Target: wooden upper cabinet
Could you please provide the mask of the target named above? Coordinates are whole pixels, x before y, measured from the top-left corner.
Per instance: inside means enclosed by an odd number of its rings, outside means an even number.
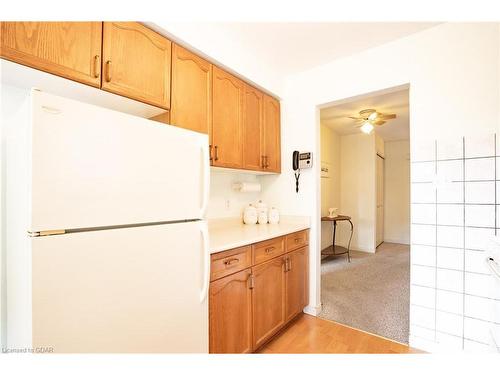
[[[307,275],[307,247],[303,247],[287,254],[286,269],[286,299],[285,308],[287,321],[291,319],[302,311],[307,302],[307,291],[306,289],[308,284]]]
[[[243,164],[243,136],[242,138],[243,129],[244,83],[230,74],[213,65],[213,83],[212,88],[213,96],[212,131],[213,165],[216,166],[232,168],[241,168]]]
[[[262,170],[264,166],[262,141],[263,139],[263,94],[258,90],[250,86],[245,84],[244,105],[243,136],[243,168],[254,170]]]
[[[0,51],[1,57],[30,67],[96,87],[100,87],[101,79],[101,52],[102,22],[1,22],[1,30]]]
[[[252,351],[252,307],[251,273],[250,268],[232,275],[224,277],[210,284],[209,311],[209,325],[210,335],[209,349],[210,353],[244,353]]]
[[[253,267],[252,272],[254,278],[253,299],[253,339],[254,349],[257,349],[279,330],[285,323],[285,286],[284,257],[277,257],[277,258]]]
[[[172,86],[171,109],[171,124],[191,130],[203,133],[210,134],[211,127],[212,95],[212,66],[210,63],[178,45],[173,44],[172,49]]]
[[[164,37],[136,22],[104,22],[103,35],[103,73],[102,88],[108,91],[166,109],[170,108],[170,86],[171,42]]]
[[[264,133],[263,137],[264,141],[264,151],[263,153],[265,166],[264,170],[271,172],[281,173],[281,152],[280,129],[280,104],[278,100],[267,95],[264,95]]]

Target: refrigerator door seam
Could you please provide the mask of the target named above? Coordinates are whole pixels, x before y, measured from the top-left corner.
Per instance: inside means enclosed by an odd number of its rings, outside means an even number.
[[[166,221],[158,222],[140,223],[132,224],[128,224],[109,226],[96,227],[80,228],[67,229],[55,230],[33,231],[28,231],[28,235],[31,237],[37,237],[53,235],[58,235],[74,233],[89,232],[106,230],[134,228],[138,227],[151,226],[171,224],[184,223],[198,221],[202,221],[199,219],[185,219],[187,220]]]

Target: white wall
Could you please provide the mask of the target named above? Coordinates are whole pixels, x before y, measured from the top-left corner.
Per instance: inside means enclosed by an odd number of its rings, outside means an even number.
[[[340,213],[351,216],[354,227],[354,232],[350,249],[369,252],[375,252],[376,196],[376,188],[375,184],[376,178],[376,151],[375,136],[373,133],[369,135],[362,133],[357,134],[347,135],[342,136],[340,141],[341,149],[341,176],[340,180],[341,188],[341,208]],[[343,234],[341,238],[346,238]]]
[[[410,240],[410,163],[409,159],[410,153],[410,145],[408,140],[394,141],[385,142],[385,178],[384,183],[385,187],[384,218],[384,241],[387,242],[409,244]]]
[[[253,51],[249,49],[230,33],[219,26],[221,25],[201,22],[167,22],[163,21],[155,24],[151,23],[145,23],[150,27],[158,31],[167,36],[174,41],[193,50],[208,59],[212,62],[226,69],[232,73],[248,81],[267,92],[276,96],[281,97],[283,90],[283,76],[280,71],[273,69],[273,61],[262,61],[262,59],[256,59]]]
[[[282,175],[260,178],[268,186],[264,196],[281,201],[285,213],[311,216],[310,291],[310,305],[306,311],[313,313],[320,308],[320,239],[319,235],[320,203],[320,169],[317,162],[314,169],[301,173],[301,190],[297,195],[293,188],[293,174],[290,167],[291,152],[295,149],[313,151],[317,157],[320,146],[319,106],[324,106],[343,99],[398,86],[410,84],[410,134],[412,155],[422,139],[445,137],[450,134],[468,135],[482,133],[494,133],[498,126],[499,112],[499,24],[487,23],[469,24],[443,24],[378,47],[330,63],[288,78],[285,87],[282,104]]]
[[[243,193],[233,190],[232,185],[237,182],[258,182],[258,176],[246,173],[241,173],[230,171],[217,170],[212,168],[210,176],[210,194],[207,215],[207,219],[235,217],[242,217],[243,208],[250,203],[255,203],[260,197],[261,193]]]
[[[321,129],[321,163],[325,165],[329,170],[328,177],[321,177],[321,216],[328,216],[328,208],[340,208],[340,178],[341,174],[340,165],[340,136],[328,126],[322,124]],[[333,227],[331,222],[321,222],[321,250],[332,244]]]

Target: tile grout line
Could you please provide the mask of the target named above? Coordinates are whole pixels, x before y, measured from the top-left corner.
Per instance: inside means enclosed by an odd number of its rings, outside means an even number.
[[[434,225],[435,231],[435,246],[434,251],[435,251],[434,286],[434,341],[437,342],[437,259],[438,255],[437,252],[438,238],[437,229],[437,224],[438,220],[437,215],[438,205],[437,207],[438,195],[438,187],[436,183],[434,187],[435,189],[435,227]],[[437,179],[438,169],[438,163],[437,161],[438,157],[437,150],[437,140],[435,140],[435,153],[434,157],[435,169],[435,179]]]
[[[463,269],[462,274],[463,278],[462,283],[463,290],[462,291],[462,299],[463,303],[462,308],[462,350],[466,349],[465,348],[465,241],[465,237],[466,211],[465,200],[466,202],[466,181],[465,183],[466,178],[466,174],[465,167],[466,169],[465,156],[465,137],[462,137],[462,159],[463,171],[462,169],[463,177],[463,237]]]

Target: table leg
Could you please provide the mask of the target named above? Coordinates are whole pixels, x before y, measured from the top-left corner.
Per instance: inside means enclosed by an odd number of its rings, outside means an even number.
[[[337,225],[336,221],[333,221],[333,234],[332,245],[332,249],[333,255],[336,255],[335,250],[336,231],[336,227]]]

